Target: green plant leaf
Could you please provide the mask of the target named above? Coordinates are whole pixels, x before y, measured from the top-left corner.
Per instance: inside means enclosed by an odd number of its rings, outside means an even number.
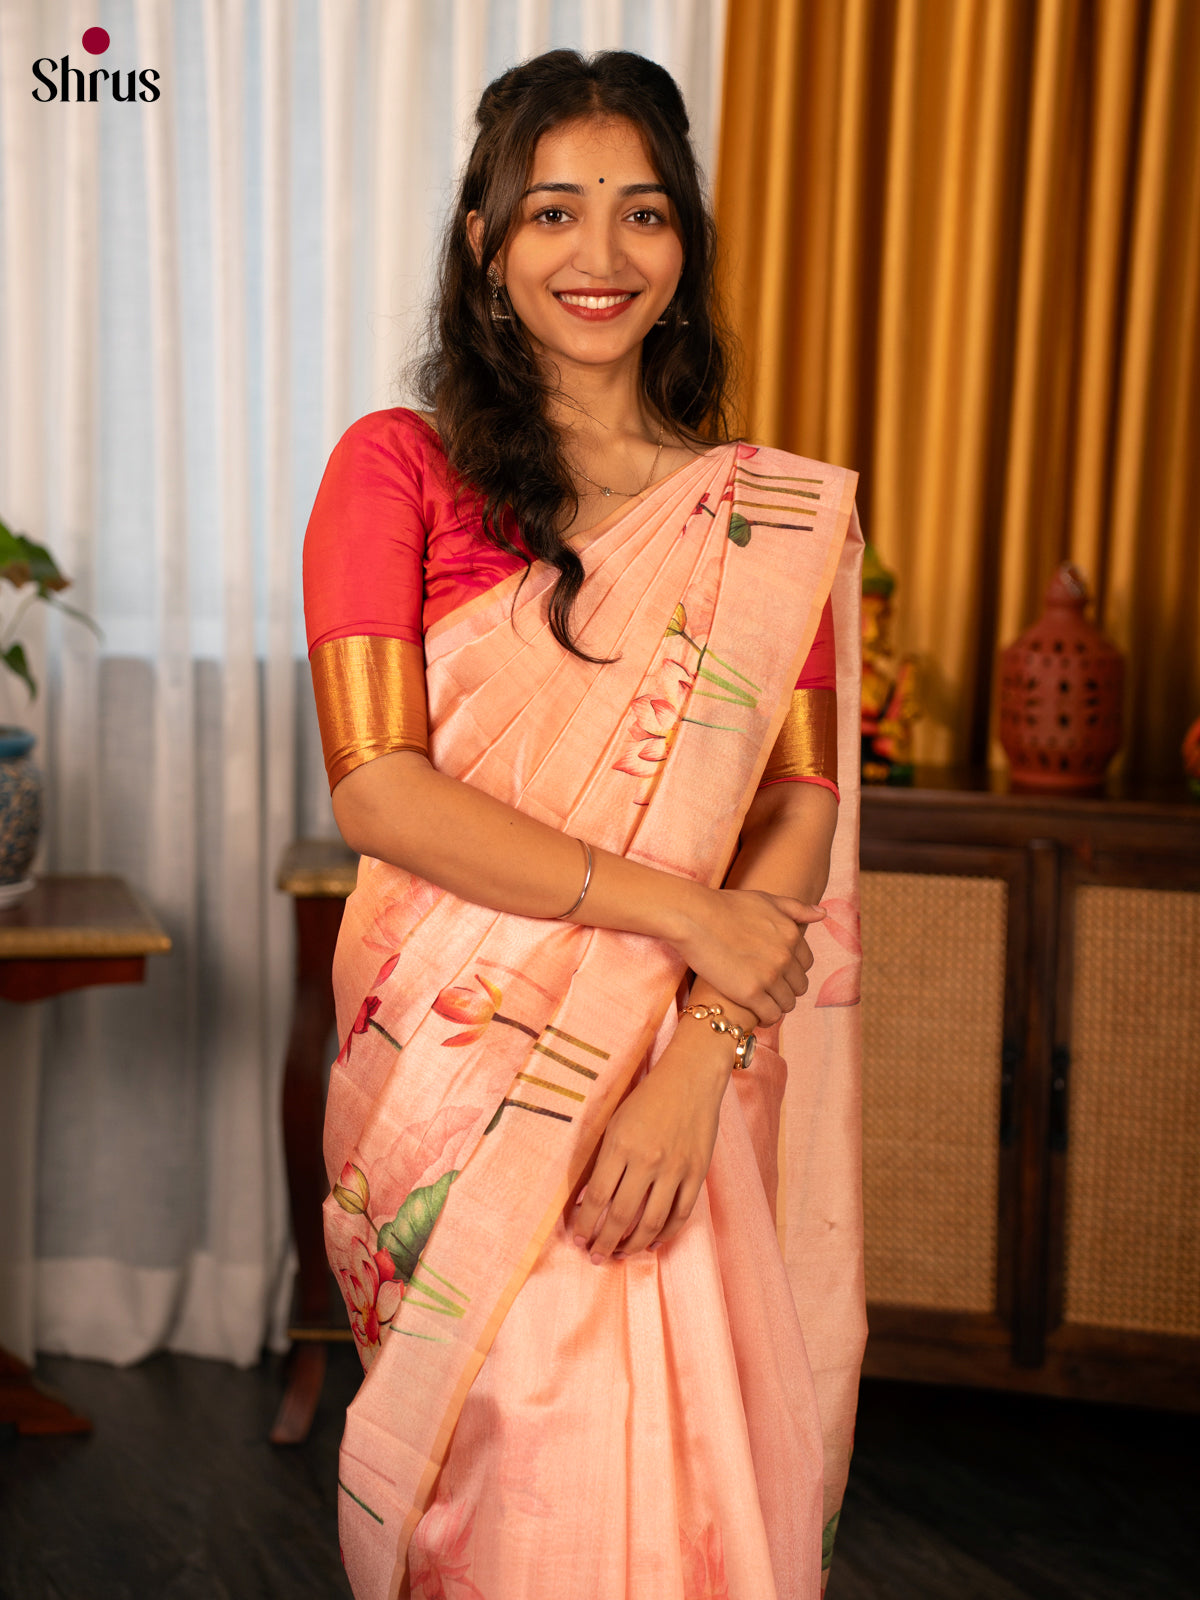
[[[457,1171],[449,1171],[433,1184],[412,1191],[401,1205],[393,1221],[385,1224],[378,1232],[378,1247],[387,1250],[393,1260],[397,1276],[408,1284],[445,1202],[450,1185],[458,1175]]]
[[[30,579],[31,575],[29,565],[24,556],[23,543],[6,525],[0,522],[0,580],[6,580],[18,588]]]
[[[56,609],[61,611],[90,629],[98,640],[102,642],[104,637],[102,629],[92,618],[82,611],[59,598],[57,594],[43,591],[39,591],[44,599]]]
[[[5,579],[17,587],[32,580],[41,591],[56,591],[69,587],[69,580],[62,574],[50,552],[44,547],[0,523],[0,579]]]
[[[23,647],[20,643],[14,643],[0,655],[0,660],[25,683],[32,698],[37,696],[37,685],[30,671]]]
[[[745,548],[750,542],[752,526],[748,520],[740,513],[735,512],[731,514],[728,538],[740,548]]]

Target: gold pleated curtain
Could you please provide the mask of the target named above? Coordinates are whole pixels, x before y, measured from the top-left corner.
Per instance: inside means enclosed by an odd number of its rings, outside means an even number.
[[[1125,761],[1132,777],[1157,781],[1178,775],[1181,735],[1200,710],[1200,11],[1199,0],[731,0],[717,194],[730,311],[744,348],[743,418],[751,438],[858,468],[866,532],[898,576],[896,646],[919,655],[927,719],[918,728],[918,760],[981,765],[994,756],[995,653],[1039,614],[1044,587],[1061,559],[1075,560],[1094,588],[1097,620],[1128,655]]]

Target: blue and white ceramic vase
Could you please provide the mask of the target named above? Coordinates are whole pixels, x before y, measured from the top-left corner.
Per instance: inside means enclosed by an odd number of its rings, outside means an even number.
[[[0,906],[19,898],[33,883],[29,870],[36,850],[42,821],[42,777],[29,755],[36,741],[35,735],[24,729],[0,725]]]

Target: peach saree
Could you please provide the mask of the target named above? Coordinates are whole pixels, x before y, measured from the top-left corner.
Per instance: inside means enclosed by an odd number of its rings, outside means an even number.
[[[858,571],[861,554],[851,472],[740,443],[710,450],[594,531],[582,553],[587,576],[575,612],[582,648],[612,663],[597,668],[562,651],[545,621],[551,568],[508,578],[433,624],[425,641],[431,760],[440,769],[594,845],[709,884],[720,884],[830,592],[837,635],[841,804],[824,922],[812,931],[811,991],[727,1091],[709,1179],[685,1230],[663,1250],[597,1268],[568,1239],[563,1211],[616,1103],[671,1036],[687,975],[674,948],[643,937],[491,912],[368,857],[346,908],[334,971],[341,1050],[332,1070],[326,1122],[326,1237],[367,1375],[348,1413],[339,1475],[342,1553],[357,1600],[817,1600],[847,1472],[864,1328],[858,1131],[857,932]]]

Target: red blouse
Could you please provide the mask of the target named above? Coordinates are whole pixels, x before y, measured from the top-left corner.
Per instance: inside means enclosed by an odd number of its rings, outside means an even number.
[[[345,432],[330,456],[308,523],[303,556],[306,631],[330,787],[350,770],[375,756],[402,748],[426,749],[423,648],[424,632],[442,617],[525,566],[523,558],[497,549],[482,536],[478,517],[446,457],[436,430],[415,411],[396,407],[362,416]],[[828,601],[762,782],[813,781],[836,790],[835,639]]]

